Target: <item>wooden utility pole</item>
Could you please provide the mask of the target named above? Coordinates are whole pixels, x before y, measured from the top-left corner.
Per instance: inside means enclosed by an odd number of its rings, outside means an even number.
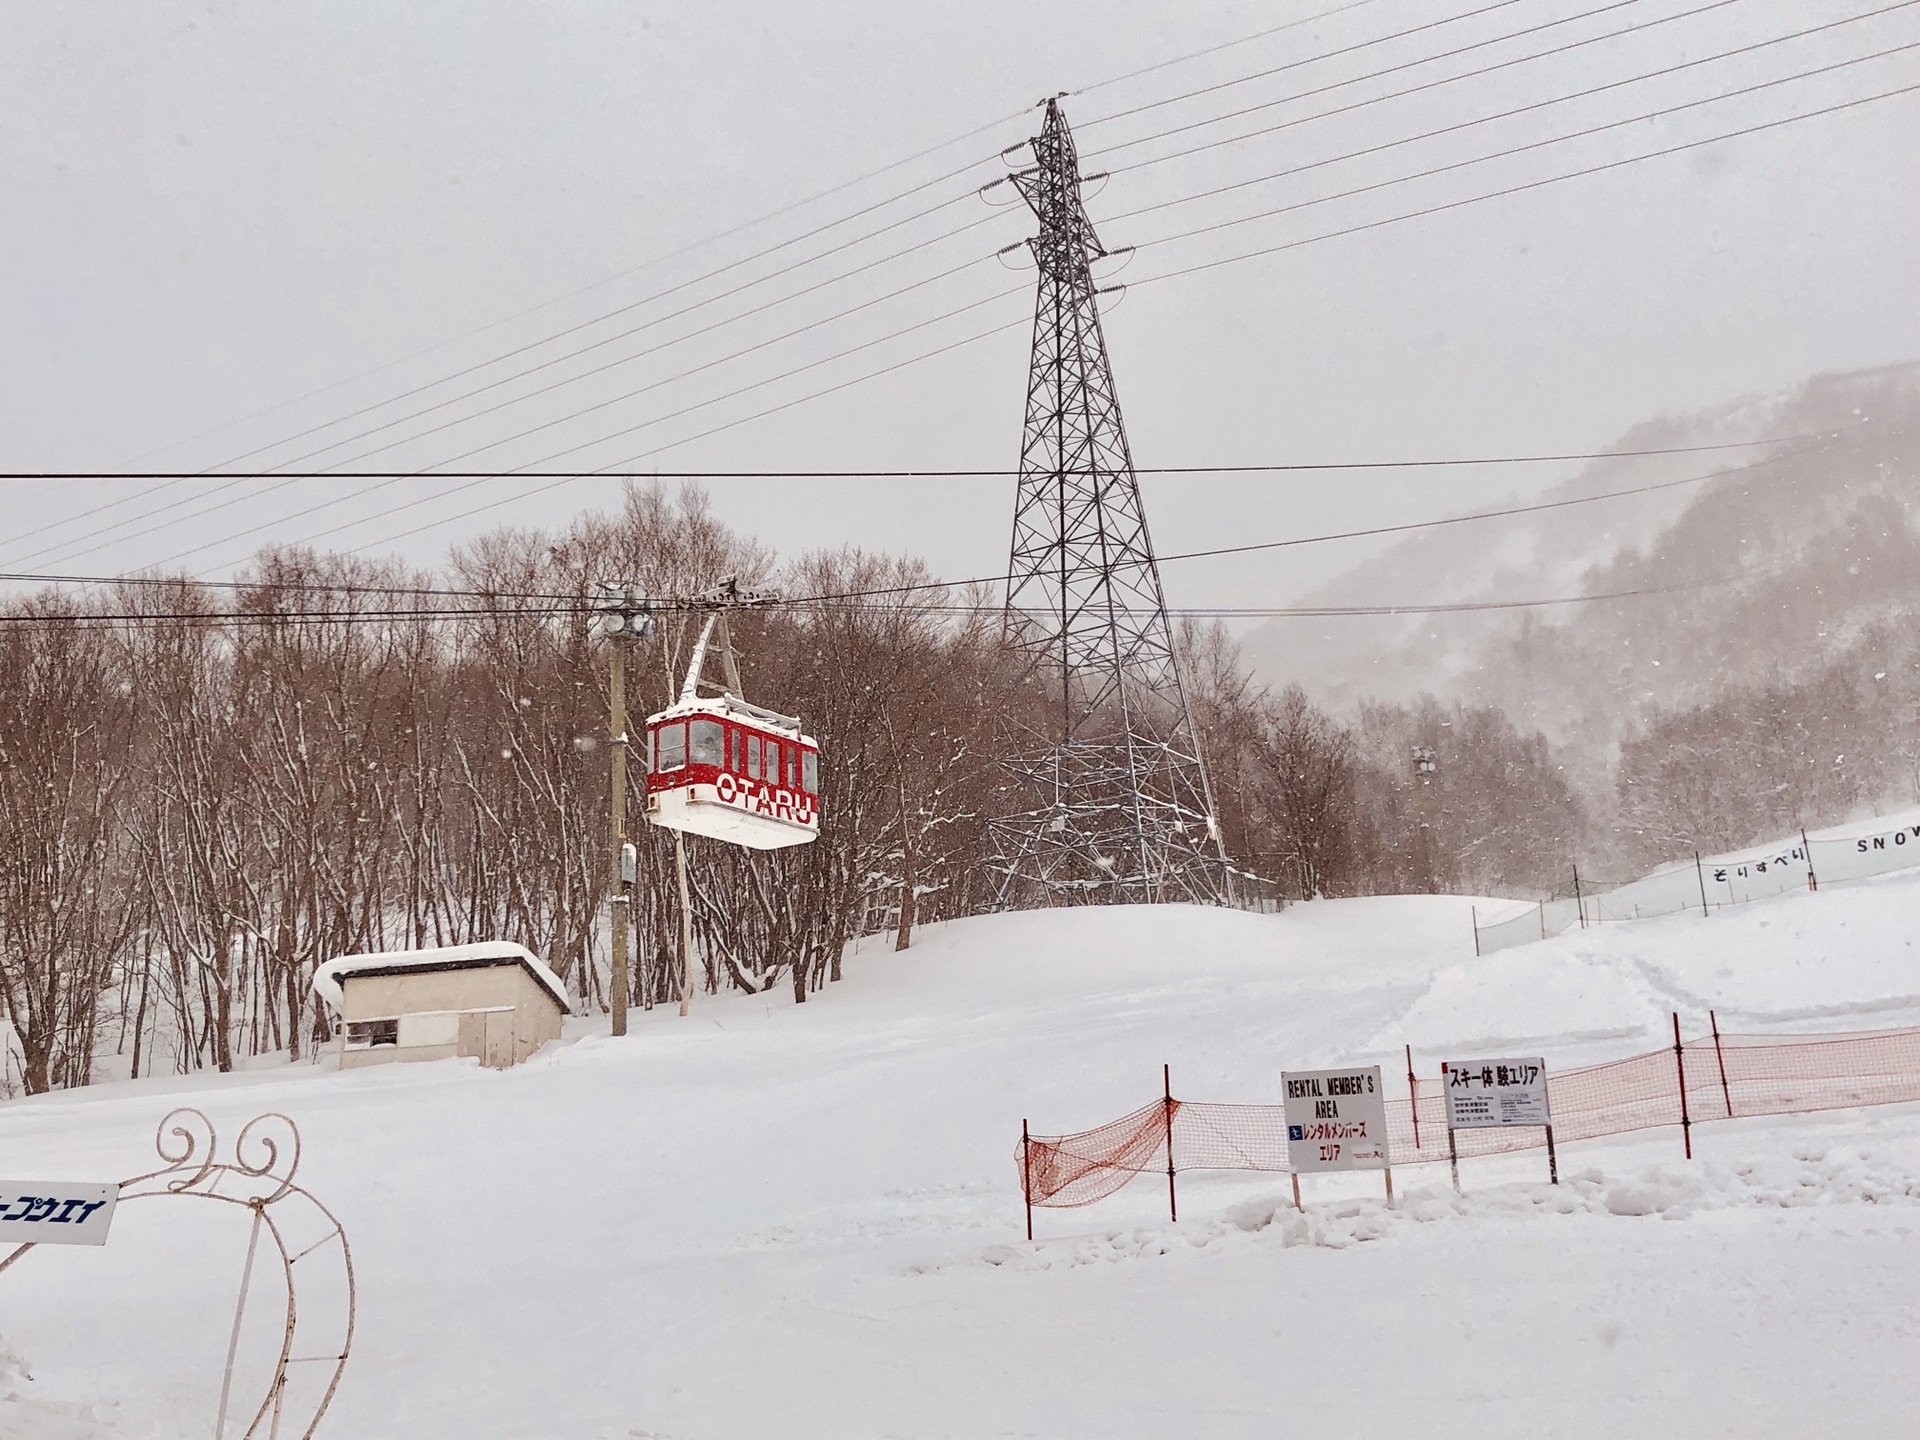
[[[628,839],[626,823],[627,767],[630,747],[626,703],[626,654],[628,643],[650,630],[650,615],[647,603],[621,588],[602,584],[598,605],[601,631],[610,641],[610,848],[612,856],[610,941],[611,949],[611,1031],[614,1036],[626,1035],[630,988],[630,916],[633,885],[637,877],[637,854]]]
[[[616,633],[610,645],[610,722],[611,742],[610,809],[611,849],[615,864],[614,893],[611,903],[611,985],[612,1035],[626,1035],[629,994],[629,939],[632,884],[626,872],[625,858],[627,853],[626,810],[628,739],[625,696],[625,666],[626,638]]]

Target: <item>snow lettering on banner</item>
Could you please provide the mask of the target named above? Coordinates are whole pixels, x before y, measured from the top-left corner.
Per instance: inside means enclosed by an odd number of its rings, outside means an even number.
[[[0,1181],[0,1243],[105,1245],[119,1189],[119,1185],[39,1181]]]
[[[1441,1063],[1449,1129],[1497,1128],[1507,1126],[1543,1127],[1551,1124],[1544,1059],[1530,1058]]]
[[[1385,1168],[1390,1161],[1387,1154],[1385,1099],[1379,1066],[1327,1070],[1283,1072],[1284,1118],[1287,1127],[1289,1167],[1296,1173]]]
[[[1805,849],[1796,845],[1759,855],[1713,863],[1709,875],[1712,884],[1729,884],[1736,880],[1746,881],[1771,876],[1776,885],[1783,880],[1790,879],[1796,884],[1804,881],[1808,869]]]
[[[1885,851],[1898,851],[1910,847],[1916,861],[1920,861],[1920,823],[1881,834],[1856,838],[1853,842],[1854,853],[1861,855]]]

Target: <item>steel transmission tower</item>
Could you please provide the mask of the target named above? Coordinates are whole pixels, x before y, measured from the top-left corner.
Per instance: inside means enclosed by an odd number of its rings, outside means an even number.
[[[1012,638],[1030,659],[1032,692],[1008,760],[1018,800],[993,826],[998,898],[1002,906],[1125,901],[1230,901],[1231,873],[1218,832],[1104,342],[1091,263],[1107,254],[1083,208],[1077,157],[1069,128],[1055,101],[1048,101],[1042,133],[1031,142],[1036,164],[1010,177],[1037,217],[1040,232],[1029,242],[1038,267],[1038,291],[1005,616]]]

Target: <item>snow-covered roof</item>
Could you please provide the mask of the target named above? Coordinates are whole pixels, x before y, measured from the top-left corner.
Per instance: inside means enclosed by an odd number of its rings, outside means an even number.
[[[503,963],[521,963],[542,987],[549,992],[564,1013],[571,1013],[571,1004],[562,980],[528,949],[512,942],[493,941],[451,946],[369,953],[336,957],[317,967],[311,988],[338,1013],[342,1007],[341,978],[351,975],[414,972],[433,969],[456,969]]]
[[[753,704],[730,692],[723,692],[716,695],[680,700],[667,708],[649,716],[646,723],[650,726],[667,720],[705,715],[715,715],[738,718],[789,734],[807,744],[817,746],[817,740],[805,733],[800,720]]]

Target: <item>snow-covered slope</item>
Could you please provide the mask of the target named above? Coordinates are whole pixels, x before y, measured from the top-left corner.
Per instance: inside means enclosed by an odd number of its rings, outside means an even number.
[[[243,1076],[101,1087],[0,1107],[0,1174],[114,1179],[148,1167],[153,1126],[172,1103],[199,1103],[228,1136],[259,1110],[285,1110],[306,1134],[302,1179],[345,1220],[360,1276],[360,1335],[325,1437],[1272,1436],[1452,1429],[1506,1435],[1902,1433],[1919,1399],[1912,1297],[1920,1272],[1920,1106],[1701,1128],[1691,1166],[1667,1132],[1564,1149],[1565,1185],[1548,1189],[1536,1154],[1472,1162],[1459,1200],[1441,1173],[1402,1172],[1400,1209],[1388,1213],[1371,1176],[1309,1178],[1307,1216],[1293,1216],[1272,1176],[1182,1176],[1180,1225],[1165,1223],[1163,1187],[1141,1181],[1094,1210],[1040,1213],[1038,1245],[1025,1244],[1012,1158],[1023,1116],[1054,1133],[1108,1120],[1156,1096],[1163,1061],[1189,1099],[1274,1101],[1281,1067],[1376,1059],[1392,1074],[1403,1042],[1432,1070],[1444,1049],[1523,1048],[1565,1065],[1656,1045],[1671,1009],[1736,1028],[1855,1028],[1920,1020],[1920,961],[1911,935],[1920,879],[1901,877],[1716,915],[1589,931],[1475,961],[1466,899],[1418,897],[1313,903],[1272,918],[1174,907],[996,916],[925,929],[906,955],[873,945],[849,957],[846,980],[802,1007],[776,996],[698,1002],[690,1020],[653,1012],[619,1042],[590,1022],[519,1070],[493,1074],[462,1061],[337,1073],[301,1066]],[[209,1429],[246,1229],[218,1207],[159,1201],[125,1209],[105,1250],[37,1250],[0,1277],[0,1435],[196,1435]]]

